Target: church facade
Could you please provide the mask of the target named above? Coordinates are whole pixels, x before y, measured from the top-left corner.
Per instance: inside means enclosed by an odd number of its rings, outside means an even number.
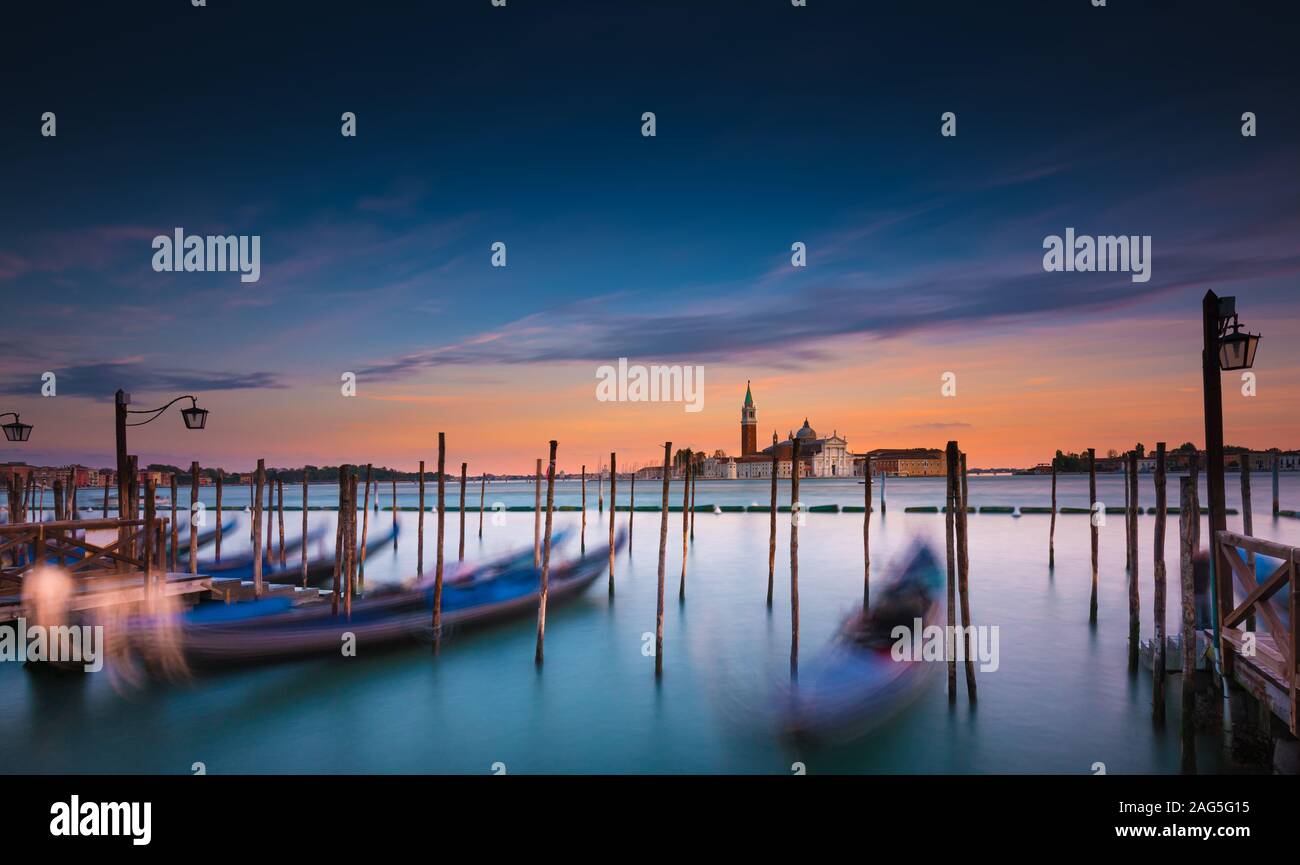
[[[778,477],[790,478],[795,440],[799,442],[800,477],[852,477],[854,473],[854,455],[848,451],[847,440],[835,431],[828,437],[818,436],[806,417],[802,427],[796,432],[790,432],[785,440],[780,440],[774,431],[770,447],[757,450],[757,413],[749,384],[741,408],[741,454],[735,458],[716,453],[701,464],[701,477],[717,479],[754,479],[771,477],[774,454]]]

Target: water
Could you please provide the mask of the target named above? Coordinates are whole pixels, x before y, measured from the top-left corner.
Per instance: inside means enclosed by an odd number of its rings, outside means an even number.
[[[425,646],[369,657],[321,660],[213,675],[178,684],[123,685],[105,674],[56,677],[0,663],[0,771],[188,773],[197,761],[210,773],[271,772],[488,773],[495,762],[512,772],[700,772],[787,773],[799,761],[811,772],[941,773],[1024,772],[1088,773],[1097,761],[1111,772],[1160,773],[1178,770],[1178,677],[1170,680],[1167,723],[1158,729],[1150,721],[1151,676],[1127,671],[1127,603],[1123,517],[1115,515],[1101,531],[1099,623],[1089,627],[1089,523],[1087,515],[1058,515],[1055,572],[1047,570],[1048,515],[970,516],[971,600],[974,622],[1000,627],[1000,670],[979,674],[979,707],[948,706],[942,674],[909,710],[856,744],[814,748],[795,747],[775,736],[766,720],[773,692],[787,679],[790,641],[788,515],[780,515],[775,606],[766,608],[768,515],[697,513],[695,542],[687,554],[687,601],[678,605],[682,514],[669,514],[664,677],[657,684],[642,645],[655,624],[658,513],[637,513],[633,551],[620,555],[612,604],[602,578],[580,598],[549,610],[545,668],[534,669],[534,618],[455,636],[436,660]],[[861,514],[810,514],[800,532],[801,646],[807,663],[862,597]],[[903,513],[904,506],[941,504],[943,479],[890,479],[888,514],[872,516],[873,578],[882,580],[890,561],[920,539],[942,548],[943,516]],[[532,544],[533,514],[508,511],[498,526],[487,513],[480,541],[477,513],[466,513],[468,560]],[[1050,480],[1041,477],[972,477],[971,504],[1047,505]],[[402,512],[399,545],[367,560],[367,583],[395,580],[415,572],[415,513]],[[1270,516],[1270,479],[1255,476],[1255,534],[1300,546],[1300,520]],[[769,482],[699,482],[696,503],[765,503]],[[859,504],[863,487],[849,480],[801,481],[804,502]],[[1144,639],[1151,635],[1152,517],[1142,516],[1140,568]],[[1170,518],[1166,555],[1171,581],[1168,628],[1177,633],[1177,517]],[[487,502],[532,503],[530,482],[490,484]],[[1087,478],[1061,477],[1059,504],[1086,507]],[[608,535],[608,513],[596,515],[594,483],[588,486],[588,544]],[[1225,771],[1217,738],[1198,742],[1201,771]],[[1123,505],[1122,478],[1101,476],[1098,496],[1108,504]],[[460,515],[447,515],[446,557],[456,560]],[[1300,500],[1300,476],[1282,477],[1283,508]],[[638,504],[658,501],[659,482],[638,482]],[[426,520],[426,569],[432,568],[437,520]],[[224,542],[231,556],[247,541],[243,523]],[[334,488],[313,486],[312,504],[336,501]],[[1143,476],[1140,505],[1154,504],[1152,478]],[[577,529],[581,514],[561,511],[554,523]],[[332,528],[335,514],[312,510],[310,521]],[[1230,476],[1229,505],[1239,507],[1236,476]],[[556,502],[577,503],[576,482]],[[297,513],[285,521],[291,535],[301,523]],[[1177,483],[1170,479],[1170,505],[1177,504]],[[681,487],[675,483],[669,500],[680,505]],[[370,513],[381,528],[393,515]],[[448,502],[456,502],[458,485],[448,484]],[[556,557],[575,553],[576,539]],[[399,505],[411,491],[399,485]]]

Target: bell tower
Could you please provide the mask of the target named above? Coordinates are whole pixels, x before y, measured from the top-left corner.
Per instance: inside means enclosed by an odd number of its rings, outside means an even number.
[[[742,407],[741,428],[741,455],[746,456],[757,453],[756,438],[756,431],[757,427],[756,412],[749,383],[747,380],[747,389]]]

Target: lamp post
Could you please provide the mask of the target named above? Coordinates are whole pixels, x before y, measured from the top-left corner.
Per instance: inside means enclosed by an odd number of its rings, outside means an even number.
[[[1232,612],[1234,596],[1231,572],[1217,541],[1219,532],[1226,530],[1223,423],[1221,372],[1248,369],[1252,366],[1260,338],[1258,334],[1243,333],[1235,310],[1235,297],[1220,298],[1211,289],[1203,297],[1203,391],[1206,434],[1206,478],[1208,495],[1211,581],[1216,599],[1217,614],[1214,621],[1214,633],[1222,661],[1222,672],[1226,676],[1232,672],[1232,657],[1224,652],[1221,637],[1222,621]]]
[[[14,412],[8,412],[0,414],[0,418],[6,417],[12,414],[14,421],[2,425],[6,439],[9,441],[24,442],[28,440],[32,429],[32,425],[21,423],[19,415]]]
[[[180,410],[186,429],[201,429],[205,428],[208,411],[197,407],[197,398],[191,395],[180,396],[158,408],[147,410],[133,410],[126,408],[130,403],[130,395],[119,388],[115,395],[116,454],[118,478],[119,519],[125,518],[124,507],[129,495],[130,484],[127,455],[126,430],[127,426],[139,426],[147,424],[161,417],[166,410],[179,401],[186,399],[191,400],[191,407]],[[129,422],[129,415],[149,415],[145,418],[134,422]]]

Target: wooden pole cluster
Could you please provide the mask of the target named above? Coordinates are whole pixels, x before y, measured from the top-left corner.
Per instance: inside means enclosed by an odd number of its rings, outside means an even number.
[[[615,587],[615,529],[616,505],[616,477],[617,473],[616,452],[611,452],[610,493],[609,541],[608,564],[609,569],[608,592],[610,597],[614,597]],[[550,514],[550,499],[552,480],[548,477],[548,495],[547,532],[549,536]]]
[[[261,491],[266,479],[264,459],[258,459],[254,480],[255,494],[252,500],[252,528],[253,550],[254,588],[255,598],[260,599],[263,591],[262,554],[260,523],[262,510],[261,499]]]
[[[548,461],[545,530],[545,540],[541,568],[539,596],[537,638],[535,653],[535,664],[540,667],[544,660],[544,644],[546,613],[549,583],[549,564],[550,560],[554,493],[555,468],[557,445],[556,440],[550,440],[549,445],[549,457]],[[611,581],[611,595],[613,590]]]
[[[417,575],[423,575],[424,526],[425,516],[425,463],[421,459],[418,470],[418,508],[417,545]]]
[[[872,482],[869,457],[864,456],[863,462],[864,484],[864,512],[863,529],[864,563],[863,606],[864,612],[870,608],[870,554],[869,531],[870,519],[872,508]]]
[[[1090,538],[1092,581],[1089,618],[1090,624],[1095,624],[1097,620],[1098,606],[1098,550],[1099,534],[1096,492],[1096,481],[1095,448],[1088,448],[1090,512],[1089,516],[1090,528]]]
[[[1129,452],[1127,459],[1127,479],[1129,506],[1127,510],[1128,524],[1128,556],[1130,564],[1128,579],[1129,621],[1129,647],[1128,652],[1129,670],[1137,671],[1139,663],[1140,616],[1139,579],[1139,528],[1138,524],[1139,492],[1137,454],[1135,450]]]
[[[801,440],[795,437],[792,444],[791,489],[790,565],[791,593],[791,626],[792,630],[791,643],[790,666],[792,680],[797,678],[799,641],[798,547],[798,525],[802,510],[799,497],[800,453]]]
[[[778,487],[778,450],[775,446],[776,438],[774,433],[773,440],[771,467],[770,525],[769,538],[769,574],[766,600],[767,606],[771,608],[773,601],[774,577],[777,537]]]
[[[1194,726],[1196,651],[1197,642],[1195,600],[1195,557],[1199,548],[1199,504],[1196,477],[1191,476],[1182,478],[1180,492],[1180,564],[1182,619],[1181,637],[1182,677],[1181,719],[1182,733],[1181,769],[1185,773],[1194,773],[1196,769]]]
[[[685,592],[687,565],[687,554],[689,527],[692,454],[691,449],[686,449],[683,479],[683,511],[682,562],[679,589],[679,600],[684,600]]]
[[[1158,721],[1163,721],[1165,716],[1165,702],[1166,630],[1165,626],[1166,604],[1166,579],[1165,546],[1167,503],[1166,478],[1166,442],[1158,442],[1156,450],[1155,482],[1155,524],[1153,532],[1153,575],[1154,585],[1153,604],[1154,626],[1153,667],[1153,716]]]
[[[1057,460],[1054,455],[1052,460],[1051,493],[1051,508],[1049,538],[1049,570],[1054,569],[1054,540],[1057,512]]]
[[[441,607],[443,587],[444,567],[445,513],[445,466],[446,444],[444,431],[438,433],[438,462],[437,505],[437,536],[435,579],[433,606],[433,647],[435,654],[441,650]]]
[[[656,620],[655,655],[655,678],[662,676],[663,666],[663,648],[666,551],[668,531],[670,478],[671,470],[671,442],[665,442],[662,469],[662,486],[661,519],[658,562],[657,615]]]

